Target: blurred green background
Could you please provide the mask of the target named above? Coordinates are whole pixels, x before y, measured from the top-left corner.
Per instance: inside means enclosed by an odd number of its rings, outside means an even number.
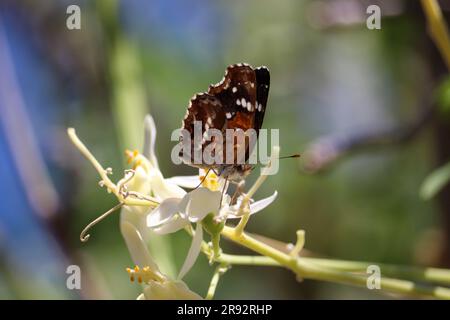
[[[315,255],[345,259],[391,263],[450,267],[450,201],[448,187],[430,202],[419,197],[420,185],[430,172],[450,158],[450,127],[447,110],[434,100],[447,71],[428,35],[419,1],[367,1],[347,0],[325,1],[288,0],[220,1],[132,0],[56,1],[1,0],[0,5],[0,129],[1,188],[0,217],[0,299],[135,299],[141,288],[130,281],[124,269],[132,264],[119,230],[118,213],[95,227],[89,243],[81,244],[78,234],[88,222],[116,204],[116,199],[99,187],[97,174],[68,141],[66,127],[75,127],[80,137],[104,166],[114,168],[114,179],[119,179],[127,166],[123,152],[125,148],[141,150],[144,114],[152,113],[158,130],[157,152],[164,176],[193,174],[197,171],[184,165],[176,166],[170,161],[171,131],[179,127],[191,96],[221,79],[227,65],[240,62],[268,66],[271,72],[271,89],[263,128],[279,128],[282,154],[303,153],[301,160],[282,160],[279,175],[270,177],[257,194],[257,198],[268,196],[275,188],[280,193],[277,201],[250,221],[249,231],[287,242],[295,242],[295,230],[306,229],[306,248]],[[217,290],[216,299],[386,298],[368,290],[311,281],[296,282],[291,272],[275,268],[235,266],[224,275]],[[175,271],[181,266],[190,242],[186,233],[165,236],[168,246],[162,251]],[[206,293],[213,270],[202,255],[185,280],[190,288],[202,295]],[[83,278],[81,291],[66,289],[66,266],[80,264]],[[379,4],[383,18],[380,30],[369,30],[366,26],[368,4]],[[325,170],[318,170],[317,164],[332,150],[345,151],[348,146],[352,152]],[[81,30],[68,30],[66,9],[71,3],[81,7]],[[225,252],[245,253],[249,252],[224,241]]]

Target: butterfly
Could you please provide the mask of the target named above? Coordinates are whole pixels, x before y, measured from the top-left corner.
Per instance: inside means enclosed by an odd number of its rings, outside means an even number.
[[[246,132],[252,128],[258,137],[263,121],[267,104],[270,82],[270,74],[268,68],[263,66],[256,68],[244,63],[227,66],[223,79],[215,85],[210,85],[208,91],[197,94],[191,98],[186,114],[182,123],[182,128],[187,132],[190,143],[190,153],[182,149],[179,154],[183,161],[189,165],[207,170],[213,170],[219,175],[231,181],[239,182],[251,172],[253,165],[248,163],[249,156],[253,150],[254,144],[247,138],[239,143],[234,137],[231,143],[231,147],[224,142],[227,138],[226,132],[232,130]],[[232,149],[234,156],[231,161],[205,163],[204,161],[196,162],[194,158],[196,151],[204,151],[209,146],[213,151],[213,156],[221,152],[222,159],[226,159],[226,153]],[[218,129],[223,139],[217,139],[217,137],[208,137],[211,129]],[[200,139],[195,137],[195,124],[200,124],[201,132]],[[238,159],[239,150],[244,155],[244,159]],[[180,137],[180,142],[183,142],[183,137]]]

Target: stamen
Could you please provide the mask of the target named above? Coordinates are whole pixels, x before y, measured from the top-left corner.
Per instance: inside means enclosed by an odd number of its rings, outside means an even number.
[[[266,179],[268,176],[266,173],[265,168],[266,170],[272,166],[272,164],[273,160],[278,158],[280,149],[278,146],[274,146],[272,150],[271,158],[266,166],[262,171],[260,176],[257,179],[246,195],[245,195],[243,200],[241,203],[240,210],[244,209],[247,205],[250,200]]]
[[[280,150],[279,146],[273,146],[271,156],[269,162],[266,167],[263,168],[260,175],[255,182],[248,192],[244,196],[241,202],[238,212],[239,215],[243,214],[243,215],[239,223],[235,228],[236,235],[241,235],[250,217],[249,204],[253,196],[267,178],[266,170],[271,167],[274,159],[278,159]]]
[[[136,150],[132,151],[128,149],[125,150],[125,155],[127,159],[127,163],[129,164],[132,163],[139,154],[138,150]]]
[[[125,199],[122,193],[120,193],[125,191],[121,188],[120,188],[113,183],[108,176],[110,171],[108,169],[104,169],[102,166],[77,136],[75,130],[72,128],[68,128],[67,131],[69,137],[73,143],[77,148],[88,160],[94,167],[100,176],[102,180],[101,185],[106,187],[108,193],[114,193],[121,203],[122,202],[127,205],[150,206],[155,206],[159,204],[155,199],[151,197],[139,199]],[[140,156],[136,149],[134,152],[127,150],[125,154],[130,155],[131,161],[136,157]],[[145,170],[149,171],[149,166],[143,161],[141,165],[143,166]],[[122,185],[127,182],[133,177],[126,177],[126,180],[121,179]]]
[[[130,282],[134,282],[136,278],[138,283],[149,283],[150,281],[154,281],[163,282],[165,279],[163,275],[162,275],[158,272],[153,270],[148,266],[144,267],[141,269],[137,265],[133,268],[125,268],[128,273],[130,277]]]
[[[296,232],[297,240],[295,245],[290,252],[290,255],[293,257],[297,258],[299,254],[303,248],[305,243],[305,231],[303,230],[299,230]]]
[[[96,224],[104,219],[109,215],[115,211],[120,208],[124,205],[124,203],[120,203],[118,204],[94,220],[87,225],[80,234],[80,238],[81,242],[87,242],[90,236],[89,234],[86,234],[88,230]]]
[[[204,175],[200,175],[199,177],[201,181],[200,185],[201,184],[204,187],[209,189],[212,191],[217,191],[219,188],[219,178],[217,174],[211,169],[207,171],[208,172]]]
[[[67,131],[69,137],[73,143],[78,149],[92,164],[101,177],[108,189],[114,192],[115,192],[116,188],[116,186],[109,178],[106,173],[104,169],[98,161],[81,141],[77,136],[75,130],[72,128],[68,128]]]

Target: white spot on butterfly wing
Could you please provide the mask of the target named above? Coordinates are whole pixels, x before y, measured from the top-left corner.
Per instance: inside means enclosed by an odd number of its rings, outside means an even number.
[[[246,101],[244,97],[243,99],[242,97],[241,102],[242,107],[244,107],[245,109],[246,105]]]
[[[237,98],[236,103],[238,106],[241,104],[241,101],[238,99]]]
[[[232,90],[233,93],[236,93],[237,92],[237,88],[235,87],[233,87]]]
[[[250,102],[247,102],[247,103],[246,107],[247,105],[247,110],[250,112],[252,110],[252,106]]]
[[[232,116],[232,113],[228,112],[226,114],[226,118],[228,119],[232,118],[233,114]]]

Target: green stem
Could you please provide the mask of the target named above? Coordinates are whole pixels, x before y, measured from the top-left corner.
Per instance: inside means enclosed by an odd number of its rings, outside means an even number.
[[[292,270],[306,279],[310,279],[326,281],[337,283],[348,284],[360,286],[367,286],[367,277],[362,275],[356,275],[351,273],[325,268],[303,260],[304,259],[297,259],[297,269]],[[450,299],[450,289],[442,287],[420,284],[407,280],[402,280],[381,276],[380,282],[382,286],[380,290],[412,296],[428,296],[439,299]]]
[[[304,258],[293,257],[253,238],[244,233],[237,233],[234,228],[224,227],[222,234],[230,240],[250,249],[266,257],[270,258],[280,265],[291,270],[300,278],[326,281],[351,285],[367,286],[367,276],[344,271],[330,265],[324,267],[321,259],[322,264]],[[381,290],[413,296],[429,296],[441,299],[450,299],[450,289],[442,287],[431,286],[418,284],[408,280],[395,279],[381,276]],[[233,262],[227,259],[231,256],[223,254],[221,260],[232,264]],[[246,260],[256,262],[255,257]],[[346,261],[341,266],[346,265]],[[238,258],[234,258],[235,262]],[[393,270],[392,265],[390,271]],[[362,268],[362,265],[357,266]]]
[[[204,298],[207,300],[212,300],[214,297],[217,286],[220,279],[220,276],[226,271],[226,267],[222,266],[224,265],[219,265],[215,270],[215,271],[211,280],[206,297]]]
[[[219,258],[221,254],[220,241],[220,233],[218,233],[211,236],[211,237],[213,252],[214,259],[218,259]]]
[[[450,270],[437,268],[425,268],[406,266],[402,266],[379,263],[364,262],[341,260],[304,257],[301,257],[300,259],[313,263],[317,265],[341,271],[365,273],[367,269],[370,265],[376,265],[380,267],[382,274],[387,276],[426,282],[431,282],[446,285],[450,285]],[[221,262],[225,262],[234,265],[272,266],[281,267],[283,266],[281,264],[269,257],[263,256],[257,256],[231,255],[222,253],[221,257],[216,261]]]
[[[406,266],[401,266],[388,264],[378,263],[360,262],[340,260],[334,260],[314,258],[303,258],[316,264],[344,271],[353,272],[366,272],[368,266],[373,265],[377,265],[381,269],[382,273],[391,277],[397,277],[437,283],[446,285],[450,285],[450,270],[437,268],[425,268]]]

